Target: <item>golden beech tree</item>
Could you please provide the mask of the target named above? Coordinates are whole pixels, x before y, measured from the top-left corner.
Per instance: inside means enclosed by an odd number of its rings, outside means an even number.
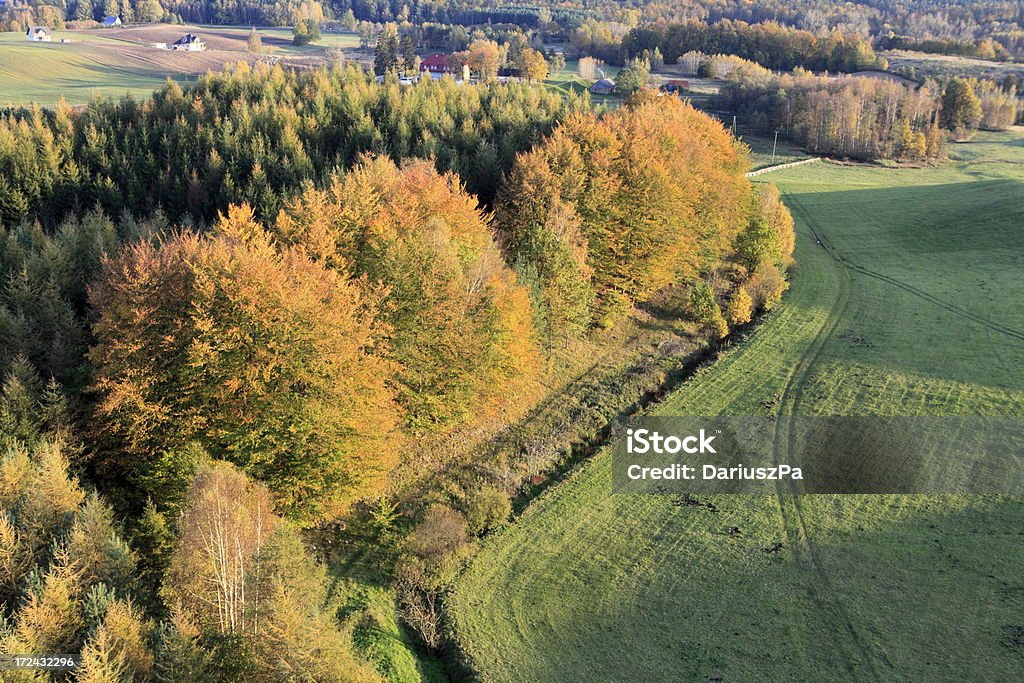
[[[467,62],[471,70],[476,73],[481,81],[490,81],[496,78],[500,62],[500,52],[498,44],[494,41],[488,40],[474,40],[470,45],[467,51]]]
[[[375,318],[377,303],[366,289],[293,248],[277,249],[246,207],[238,207],[223,217],[210,238],[182,232],[157,245],[140,242],[106,262],[103,275],[90,291],[91,304],[99,315],[94,328],[96,343],[88,355],[95,368],[93,390],[97,395],[95,431],[115,438],[120,447],[96,465],[141,482],[159,454],[198,443],[214,458],[232,461],[274,491],[278,509],[306,522],[337,514],[362,495],[376,493],[397,458],[399,417],[387,380],[394,368],[379,352],[386,331]]]
[[[527,78],[530,82],[543,80],[547,77],[548,71],[548,64],[543,54],[529,47],[522,49],[516,65],[522,78]]]
[[[586,300],[579,290],[552,283],[559,276],[550,265],[558,251],[567,251],[573,258],[561,258],[562,269],[568,267],[596,293],[596,303],[591,321],[603,325],[612,323],[624,309],[670,283],[694,278],[718,265],[732,250],[733,243],[749,212],[750,185],[744,175],[748,162],[742,147],[717,122],[675,98],[659,98],[641,91],[624,107],[601,118],[580,114],[571,116],[537,149],[520,155],[497,202],[496,217],[510,260],[522,272],[535,273],[548,300],[560,296],[562,300],[554,308],[573,312],[572,319],[580,318],[579,303]],[[567,224],[564,217],[555,221],[554,214],[568,211],[580,229],[553,231],[553,227]]]
[[[388,322],[390,350],[398,368],[393,382],[409,426],[415,433],[443,430],[467,420],[471,415],[521,406],[536,392],[540,361],[528,293],[505,263],[474,197],[466,193],[453,175],[437,173],[429,162],[415,161],[400,168],[386,158],[364,158],[358,166],[324,190],[308,189],[283,210],[275,225],[276,237],[336,270],[359,277],[372,289],[383,292],[381,315]]]

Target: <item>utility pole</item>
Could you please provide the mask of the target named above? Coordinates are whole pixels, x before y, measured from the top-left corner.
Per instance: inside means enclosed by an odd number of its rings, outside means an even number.
[[[775,132],[772,155],[771,164],[774,165],[776,156],[776,152],[778,135],[778,130]]]
[[[736,134],[736,116],[734,113],[733,117],[732,128],[732,133],[735,138]]]

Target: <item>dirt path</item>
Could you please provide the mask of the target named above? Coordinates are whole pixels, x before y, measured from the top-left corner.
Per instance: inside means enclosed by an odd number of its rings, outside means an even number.
[[[827,573],[822,566],[807,528],[799,494],[779,481],[776,485],[776,501],[786,544],[811,580],[808,586],[809,593],[824,620],[840,627],[828,630],[837,636],[833,642],[848,674],[858,679],[885,680],[877,671],[875,660],[878,656],[884,661],[884,653],[875,653],[858,630],[845,604],[837,597]],[[837,268],[836,275],[839,281],[839,290],[830,308],[827,318],[807,350],[789,376],[781,394],[777,414],[788,416],[798,414],[803,400],[804,388],[821,356],[824,347],[843,319],[851,300],[851,281],[849,269]],[[784,427],[777,427],[775,442],[775,462],[796,462],[794,424],[790,421],[787,433],[778,433]],[[815,229],[807,212],[800,207],[802,218],[813,239],[822,244],[819,233]],[[793,196],[784,194],[784,202],[791,207],[798,204]]]

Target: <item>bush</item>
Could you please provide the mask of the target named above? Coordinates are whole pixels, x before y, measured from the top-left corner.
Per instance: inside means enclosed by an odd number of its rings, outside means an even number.
[[[428,507],[422,520],[406,540],[405,553],[396,567],[395,586],[401,616],[420,636],[427,647],[437,650],[442,644],[444,636],[440,618],[439,596],[454,578],[468,550],[468,527],[464,516],[451,508],[437,503]]]
[[[691,289],[690,298],[691,315],[701,327],[706,330],[716,339],[720,339],[728,335],[729,329],[715,296],[714,292],[708,283],[699,280]]]
[[[511,513],[511,503],[509,497],[504,491],[493,488],[482,488],[467,493],[464,505],[464,512],[469,532],[475,535],[479,535],[500,525],[506,521]]]
[[[728,304],[728,320],[733,327],[747,323],[752,319],[753,309],[753,300],[744,287],[740,286],[734,293]]]
[[[422,520],[406,540],[405,550],[409,554],[434,566],[441,564],[446,558],[457,553],[466,543],[469,537],[466,519],[461,513],[447,506],[439,504],[432,504],[426,510]]]
[[[745,286],[754,302],[755,307],[760,310],[771,311],[781,300],[782,294],[787,290],[788,284],[780,271],[776,266],[763,262],[753,273]]]

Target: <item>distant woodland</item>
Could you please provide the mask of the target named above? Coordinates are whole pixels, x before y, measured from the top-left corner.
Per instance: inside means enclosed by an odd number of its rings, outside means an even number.
[[[714,99],[715,107],[740,115],[753,132],[767,135],[777,132],[813,153],[854,159],[920,161],[945,157],[945,140],[966,141],[978,130],[1006,130],[1019,120],[1022,109],[1015,82],[998,83],[983,79],[951,78],[943,85],[932,80],[920,85],[890,78],[830,78],[799,69],[789,74],[778,74],[731,57],[715,57],[709,63],[726,78],[727,84]]]
[[[118,15],[127,23],[163,21],[188,23],[287,26],[308,18],[318,22],[333,19],[353,29],[357,21],[378,24],[394,22],[404,26],[448,26],[464,32],[467,28],[507,25],[551,39],[584,43],[589,35],[600,56],[607,60],[612,44],[616,49],[627,33],[636,28],[664,32],[666,25],[702,22],[713,25],[740,22],[751,24],[775,23],[822,37],[835,34],[861,37],[883,48],[900,47],[944,54],[958,54],[997,60],[1024,56],[1024,13],[1020,0],[993,2],[922,0],[895,2],[888,0],[858,0],[852,3],[835,0],[760,0],[754,3],[731,0],[680,0],[611,2],[604,0],[588,3],[586,9],[545,2],[530,5],[496,7],[492,3],[425,0],[398,3],[357,0],[248,0],[244,2],[225,2],[218,0],[73,0],[49,3],[43,0],[8,0],[0,16],[9,27],[16,30],[30,24],[57,26],[66,21],[97,21],[108,15]]]

